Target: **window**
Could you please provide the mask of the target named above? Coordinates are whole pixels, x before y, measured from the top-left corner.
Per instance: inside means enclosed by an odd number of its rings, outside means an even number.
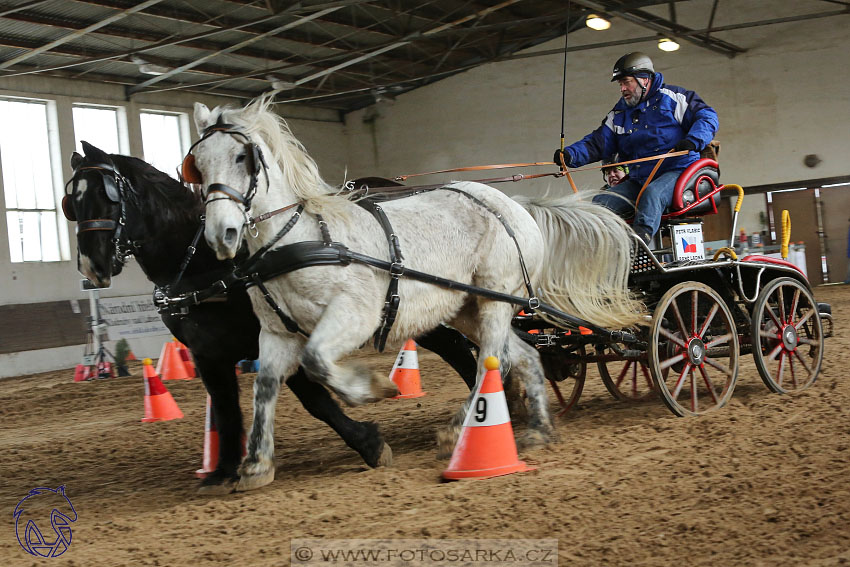
[[[145,161],[162,171],[176,178],[176,171],[183,159],[184,149],[187,145],[187,120],[185,115],[179,114],[149,111],[142,111],[140,115],[144,156]]]
[[[73,118],[76,147],[78,152],[83,153],[81,141],[85,141],[108,153],[122,153],[119,132],[120,128],[119,119],[119,109],[112,107],[104,107],[81,105],[74,104],[73,109]]]
[[[47,101],[0,99],[0,121],[4,126],[0,131],[0,155],[11,261],[15,263],[59,261],[68,257],[67,244],[67,234],[60,235],[56,205],[57,191],[49,141],[55,130]]]

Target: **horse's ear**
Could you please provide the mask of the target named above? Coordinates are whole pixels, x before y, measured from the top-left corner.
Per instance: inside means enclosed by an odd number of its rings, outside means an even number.
[[[95,146],[85,141],[80,141],[86,156],[92,161],[109,164],[111,160],[108,154]]]
[[[205,104],[198,102],[194,102],[194,119],[197,130],[199,134],[210,124],[211,111]]]
[[[72,169],[76,170],[82,163],[84,159],[83,156],[76,152],[73,152],[70,159],[70,162]]]

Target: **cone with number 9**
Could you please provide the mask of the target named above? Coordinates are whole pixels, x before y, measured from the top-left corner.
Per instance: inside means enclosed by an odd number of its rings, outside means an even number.
[[[463,428],[446,471],[442,473],[443,478],[453,480],[469,478],[484,478],[504,475],[529,470],[525,462],[519,460],[499,368],[499,361],[494,357],[488,357],[484,363],[487,370],[483,380],[474,395],[472,403],[464,421]]]

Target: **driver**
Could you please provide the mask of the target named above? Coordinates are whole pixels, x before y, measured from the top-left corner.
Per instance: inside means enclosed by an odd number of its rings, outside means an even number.
[[[636,212],[634,203],[657,161],[634,163],[630,168],[629,177],[593,200],[625,217],[634,214],[633,229],[647,244],[658,229],[663,211],[671,202],[676,181],[682,171],[699,158],[699,153],[713,139],[718,127],[717,113],[695,93],[681,87],[664,84],[663,74],[655,72],[651,59],[643,53],[633,52],[623,56],[615,62],[611,81],[618,81],[621,98],[596,130],[562,150],[555,151],[554,162],[560,166],[562,156],[566,166],[578,167],[618,153],[620,160],[626,161],[667,152],[688,150],[689,154],[665,159],[641,197]]]

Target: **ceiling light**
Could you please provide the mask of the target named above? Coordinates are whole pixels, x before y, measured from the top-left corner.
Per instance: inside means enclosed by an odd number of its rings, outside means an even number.
[[[660,50],[670,52],[678,50],[680,46],[677,42],[671,39],[667,38],[661,38],[658,43],[658,47]]]
[[[153,75],[161,75],[168,72],[172,70],[171,68],[165,66],[153,64],[145,63],[139,65],[139,71],[144,74]]]
[[[586,26],[592,29],[599,31],[606,30],[610,28],[611,22],[607,20],[602,17],[595,14],[589,14],[586,19]]]
[[[294,82],[285,80],[277,76],[273,75],[266,75],[266,80],[269,81],[273,89],[278,91],[287,90],[291,90],[299,86]]]

